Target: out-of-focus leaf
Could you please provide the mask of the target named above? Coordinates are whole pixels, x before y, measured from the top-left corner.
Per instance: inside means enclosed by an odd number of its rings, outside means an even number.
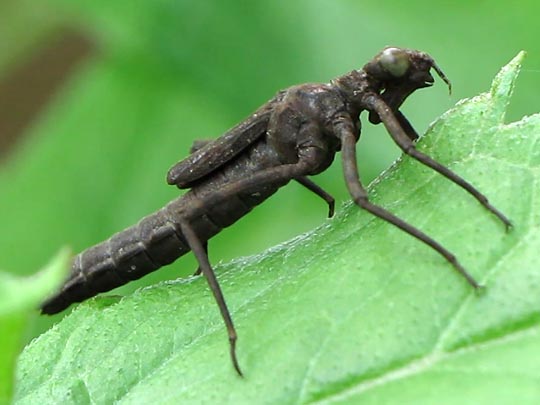
[[[55,288],[59,285],[61,280],[67,272],[69,252],[65,250],[57,255],[46,267],[34,275],[25,278],[13,276],[8,273],[0,272],[0,392],[0,404],[8,403],[11,397],[13,386],[15,361],[23,343],[23,337],[30,312],[35,310],[40,302]]]

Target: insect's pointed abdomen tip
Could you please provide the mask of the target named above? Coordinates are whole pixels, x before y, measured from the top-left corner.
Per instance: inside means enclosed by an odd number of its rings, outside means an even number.
[[[41,315],[51,315],[55,313],[54,311],[53,311],[45,305],[41,305],[38,309],[39,309]]]
[[[53,315],[61,312],[67,308],[72,304],[61,297],[57,296],[53,296],[42,303],[39,308],[41,315]]]

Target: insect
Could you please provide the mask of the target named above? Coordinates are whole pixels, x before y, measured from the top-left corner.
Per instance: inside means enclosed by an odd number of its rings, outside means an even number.
[[[327,202],[330,217],[334,211],[334,198],[307,177],[320,173],[329,167],[337,152],[341,151],[345,183],[355,204],[425,243],[441,255],[476,289],[480,286],[450,251],[421,231],[381,207],[370,202],[358,175],[355,147],[360,135],[359,114],[364,110],[369,112],[369,121],[374,124],[382,123],[403,152],[446,177],[467,191],[509,228],[512,223],[498,210],[476,188],[449,169],[415,148],[417,133],[399,109],[405,99],[415,91],[433,85],[434,79],[430,72],[432,68],[451,90],[451,83],[432,58],[424,52],[387,46],[360,70],[354,70],[325,84],[301,84],[281,91],[246,119],[215,140],[195,143],[190,156],[173,166],[167,174],[167,183],[189,191],[131,227],[84,251],[75,257],[69,276],[59,291],[42,304],[41,311],[46,314],[58,313],[71,305],[139,278],[173,261],[192,250],[200,264],[197,272],[204,275],[216,300],[228,332],[231,359],[237,374],[242,375],[236,356],[237,334],[222,292],[208,258],[208,239],[232,224],[293,179]]]

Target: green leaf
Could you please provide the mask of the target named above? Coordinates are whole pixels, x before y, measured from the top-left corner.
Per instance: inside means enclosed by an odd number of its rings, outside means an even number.
[[[0,332],[0,346],[3,350],[0,350],[0,404],[8,402],[13,390],[14,369],[15,361],[23,343],[26,324],[30,314],[37,306],[52,290],[58,286],[67,272],[70,253],[65,249],[57,255],[46,267],[33,276],[23,278],[14,276],[8,273],[0,272]]]
[[[197,277],[158,284],[118,300],[93,299],[74,310],[61,323],[31,343],[21,356],[18,371],[17,403],[217,403],[302,403],[306,402],[468,404],[512,402],[533,404],[540,395],[540,277],[538,253],[540,247],[539,214],[540,114],[504,125],[504,116],[524,53],[520,54],[497,75],[490,92],[459,103],[434,123],[418,147],[462,175],[490,197],[490,201],[513,220],[516,227],[507,234],[502,224],[459,187],[407,157],[383,174],[370,188],[372,199],[444,243],[487,289],[479,296],[438,254],[397,229],[374,218],[350,204],[317,229],[251,258],[242,258],[216,268],[239,335],[238,356],[246,378],[238,378],[230,363],[225,328],[204,279]]]

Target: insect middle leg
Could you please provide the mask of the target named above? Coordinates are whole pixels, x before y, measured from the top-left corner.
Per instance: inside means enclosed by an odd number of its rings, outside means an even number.
[[[372,203],[368,199],[368,195],[361,183],[359,177],[356,160],[356,140],[354,134],[351,130],[344,129],[339,133],[342,141],[342,150],[343,168],[347,186],[355,204],[376,216],[392,224],[431,247],[445,258],[467,281],[470,285],[476,289],[480,288],[480,284],[466,270],[459,262],[455,256],[438,242],[423,232],[393,214],[382,207]]]
[[[294,179],[299,183],[323,199],[328,205],[328,216],[329,218],[333,217],[335,209],[335,199],[328,193],[315,183],[308,178],[304,176]]]
[[[306,177],[303,176],[296,179],[295,180],[302,185],[323,199],[328,205],[328,218],[333,217],[335,212],[335,200],[332,196],[319,186],[315,183]],[[196,145],[201,147],[208,142],[205,141],[197,141],[192,148],[192,152]],[[196,276],[201,274],[202,272],[201,266],[199,266],[193,275]],[[208,242],[204,242],[203,245],[204,250],[208,256]]]

